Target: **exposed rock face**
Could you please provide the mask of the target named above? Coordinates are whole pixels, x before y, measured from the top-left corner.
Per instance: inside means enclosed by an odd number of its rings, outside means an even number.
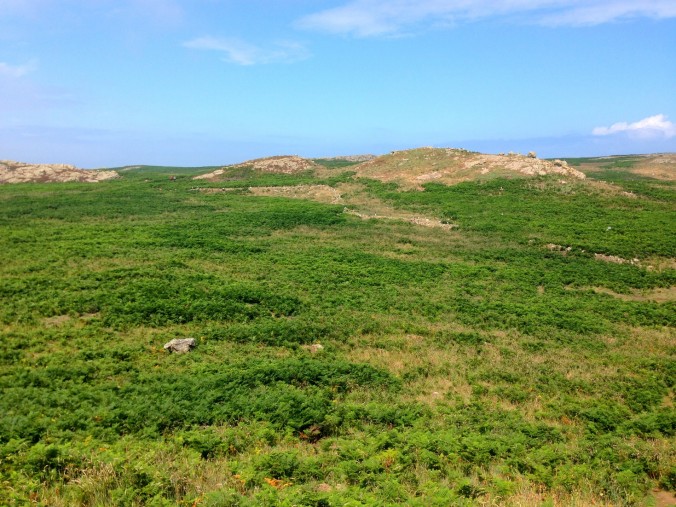
[[[476,153],[461,149],[451,149],[426,147],[410,150],[393,152],[352,167],[359,177],[365,177],[398,183],[404,188],[421,188],[424,183],[433,182],[452,184],[494,176],[539,176],[552,174],[579,179],[586,178],[583,173],[569,166],[563,161],[553,162],[512,153],[505,155],[495,155]]]
[[[555,174],[582,179],[586,178],[585,174],[569,166],[563,161],[552,162],[544,160],[518,155],[499,156],[493,155],[476,155],[474,160],[470,159],[465,163],[465,167],[473,167],[483,165],[490,169],[505,169],[523,174],[529,176],[543,176],[549,174]]]
[[[225,173],[228,168],[242,168],[249,167],[254,170],[266,173],[289,174],[293,174],[302,172],[316,168],[318,166],[313,161],[293,155],[291,156],[277,156],[252,160],[231,166],[225,167],[206,174],[194,177],[193,179],[198,180],[202,179],[207,180],[217,180]]]
[[[0,162],[0,183],[23,183],[32,182],[36,183],[57,182],[88,182],[93,183],[107,180],[119,177],[118,172],[105,170],[83,170],[67,164],[32,164],[6,160]]]
[[[189,352],[196,344],[196,340],[193,338],[184,338],[182,339],[174,339],[164,345],[164,349],[170,352],[174,352],[180,354]]]

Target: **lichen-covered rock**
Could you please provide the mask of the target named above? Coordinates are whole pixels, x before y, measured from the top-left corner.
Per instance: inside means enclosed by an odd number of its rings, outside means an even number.
[[[181,339],[173,339],[164,345],[164,349],[170,352],[181,353],[186,353],[195,347],[197,341],[193,338],[185,338]]]

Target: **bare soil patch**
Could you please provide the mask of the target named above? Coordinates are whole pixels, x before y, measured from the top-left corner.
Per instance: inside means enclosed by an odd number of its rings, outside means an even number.
[[[655,507],[672,507],[676,506],[676,494],[666,491],[657,490],[652,492],[655,500]]]

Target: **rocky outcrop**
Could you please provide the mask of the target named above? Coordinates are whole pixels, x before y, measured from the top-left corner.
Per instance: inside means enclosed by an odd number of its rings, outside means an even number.
[[[546,160],[538,159],[532,155],[524,156],[516,154],[508,155],[488,155],[478,154],[473,157],[467,159],[464,163],[464,167],[469,168],[480,167],[489,171],[502,169],[530,176],[542,176],[550,174],[554,174],[581,179],[586,178],[585,174],[569,166],[565,161],[557,160],[553,162]]]
[[[244,162],[243,163],[225,167],[206,174],[194,177],[193,180],[219,180],[229,169],[248,168],[265,173],[294,174],[303,172],[317,168],[317,164],[310,160],[293,155],[289,156],[279,156],[257,159]]]
[[[366,177],[387,182],[392,181],[407,189],[414,188],[421,189],[423,184],[431,182],[446,184],[454,184],[466,181],[496,177],[526,177],[550,175],[557,175],[565,178],[584,179],[585,174],[571,167],[564,161],[554,162],[537,158],[533,151],[527,156],[512,153],[495,155],[478,153],[460,149],[426,147],[405,151],[396,151],[352,167],[359,177]]]
[[[6,160],[0,161],[0,183],[40,183],[63,182],[82,182],[93,183],[113,179],[119,176],[117,172],[106,170],[83,170],[71,165],[63,164],[33,164]]]

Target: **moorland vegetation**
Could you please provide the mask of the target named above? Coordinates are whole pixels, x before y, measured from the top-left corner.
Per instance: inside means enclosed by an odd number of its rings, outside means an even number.
[[[505,172],[483,173],[454,185],[417,180],[415,185],[366,177],[352,161],[315,160],[311,169],[281,175],[243,165],[223,168],[218,178],[192,179],[215,168],[139,167],[118,171],[120,178],[98,183],[41,183],[0,185],[0,505],[183,506],[270,505],[326,506],[381,505],[652,505],[676,489],[675,331],[676,237],[674,182],[631,170],[640,160],[569,159],[587,179],[552,174],[511,177]],[[320,186],[336,189],[341,202],[312,201],[318,192],[262,195],[255,188]],[[168,354],[164,342],[194,336],[198,346],[188,354]]]

